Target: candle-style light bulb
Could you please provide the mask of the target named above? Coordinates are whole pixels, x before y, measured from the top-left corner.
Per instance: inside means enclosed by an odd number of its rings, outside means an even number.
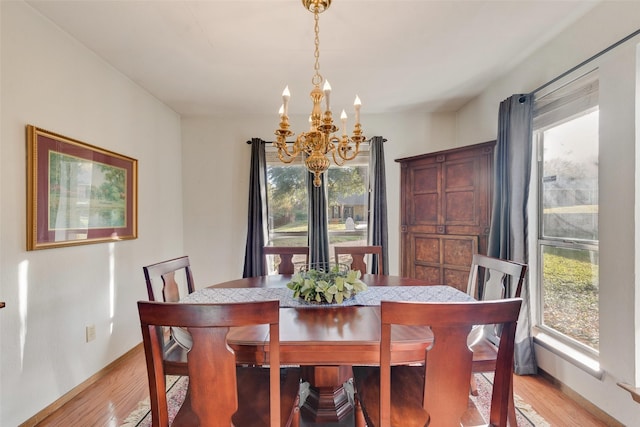
[[[354,101],[355,115],[355,120],[356,124],[359,124],[360,122],[360,113],[361,101],[357,94]]]
[[[283,102],[283,115],[288,116],[288,105],[290,97],[290,92],[287,84],[282,94]]]
[[[278,113],[281,118],[284,114],[284,104],[282,104],[279,109]]]
[[[323,90],[326,102],[326,111],[330,111],[330,99],[331,87],[328,81],[329,80],[325,80],[323,87]]]
[[[343,132],[343,136],[347,136],[347,124],[346,126],[347,120],[347,115],[344,109],[343,109],[340,116],[342,124]]]

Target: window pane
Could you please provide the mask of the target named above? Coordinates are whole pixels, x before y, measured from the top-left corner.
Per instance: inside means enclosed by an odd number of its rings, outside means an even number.
[[[327,183],[328,193],[330,261],[334,261],[334,249],[335,245],[363,246],[367,244],[368,199],[367,185],[368,181],[368,156],[360,154],[355,161],[360,164],[352,166],[330,167],[327,173],[328,179]]]
[[[328,172],[328,195],[329,217],[330,243],[366,239],[368,212],[367,204],[368,200],[367,186],[368,178],[368,166],[343,167],[331,167]]]
[[[543,155],[542,172],[542,205],[543,209],[542,236],[586,240],[598,240],[598,218],[598,111],[596,110],[545,130],[542,134]]]
[[[571,249],[542,245],[542,292],[544,305],[543,324],[577,341],[597,350],[599,346],[599,320],[598,301],[599,297],[598,260],[598,252],[584,249]]]
[[[268,162],[267,166],[269,229],[269,245],[274,246],[307,246],[308,208],[308,202],[306,182],[306,169],[301,165],[288,165],[280,163],[272,163]]]

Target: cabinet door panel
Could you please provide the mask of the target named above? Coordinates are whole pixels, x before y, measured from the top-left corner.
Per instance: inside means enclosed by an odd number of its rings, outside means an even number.
[[[450,286],[454,287],[458,289],[463,292],[467,291],[469,273],[469,269],[465,270],[461,270],[448,268],[444,268],[444,284]]]
[[[417,165],[412,168],[412,193],[439,192],[439,184],[440,164],[429,164],[427,165]]]
[[[430,236],[417,234],[413,236],[414,258],[417,263],[431,263],[440,264],[440,240],[438,236]]]
[[[443,264],[451,266],[463,266],[470,267],[473,254],[477,253],[478,245],[478,240],[476,236],[443,236],[441,240],[442,252],[442,260]]]
[[[430,285],[437,285],[442,284],[442,280],[440,278],[441,274],[439,266],[433,267],[428,266],[416,265],[414,273],[411,277],[426,281]]]
[[[459,188],[474,188],[477,184],[478,163],[476,158],[469,158],[469,159],[450,161],[445,164],[444,170],[445,188],[447,191]]]
[[[464,191],[460,192],[449,192],[445,194],[445,224],[450,225],[478,225],[478,220],[476,199],[476,195],[475,191]]]
[[[412,196],[409,200],[410,208],[409,223],[416,225],[433,225],[438,223],[439,219],[441,201],[440,164],[430,164],[428,165],[419,165],[410,168],[410,191]]]
[[[479,179],[479,162],[477,158],[466,159],[447,162],[443,165],[444,207],[444,223],[447,225],[478,225],[480,221],[480,213],[477,201],[480,191],[485,184]]]
[[[434,225],[438,223],[439,196],[436,194],[421,194],[419,195],[414,195],[413,200],[413,205],[411,219],[412,217],[411,225]]]

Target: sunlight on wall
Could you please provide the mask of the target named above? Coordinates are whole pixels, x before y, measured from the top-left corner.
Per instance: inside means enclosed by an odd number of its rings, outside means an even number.
[[[27,328],[26,322],[28,301],[27,302],[28,288],[28,268],[29,262],[24,260],[18,264],[18,285],[19,287],[18,304],[20,327],[19,335],[20,341],[20,358],[21,368],[23,367],[24,349],[26,340]]]
[[[109,327],[109,334],[113,334],[113,321],[115,309],[115,267],[114,242],[112,242],[108,244],[109,246],[109,286],[110,306],[110,310],[109,317],[111,320]]]

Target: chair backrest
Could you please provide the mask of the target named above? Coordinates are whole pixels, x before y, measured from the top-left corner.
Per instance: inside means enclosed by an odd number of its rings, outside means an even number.
[[[295,265],[292,258],[296,255],[300,255],[305,257],[304,265],[307,266],[309,263],[309,246],[288,247],[290,246],[285,247],[265,246],[263,250],[267,264],[269,260],[268,256],[278,255],[280,259],[280,263],[278,265],[278,274],[294,274],[295,270]]]
[[[497,301],[456,303],[439,303],[381,302],[380,392],[380,426],[389,426],[391,413],[390,402],[391,386],[390,382],[391,364],[391,325],[430,326],[434,337],[432,347],[426,352],[424,370],[423,407],[429,415],[429,426],[435,427],[460,425],[460,418],[468,410],[469,390],[469,381],[472,371],[472,354],[467,345],[467,336],[474,325],[491,324],[502,324],[503,333],[499,348],[494,377],[490,416],[490,425],[506,426],[507,420],[509,396],[511,391],[515,330],[522,300],[518,298]]]
[[[340,263],[340,255],[350,255],[352,260],[350,266],[352,270],[359,270],[363,275],[367,273],[367,266],[364,257],[370,254],[377,257],[377,262],[378,268],[377,272],[373,272],[373,274],[384,274],[383,270],[382,253],[382,246],[334,246],[335,258],[336,263]]]
[[[468,282],[467,293],[471,296],[483,301],[500,299],[512,297],[520,297],[523,282],[527,269],[527,265],[512,261],[500,259],[474,253]]]
[[[270,403],[270,426],[280,426],[280,373],[279,338],[279,301],[274,301],[222,304],[163,303],[139,301],[138,306],[147,366],[153,426],[168,426],[168,417],[162,356],[161,327],[185,327],[192,336],[193,345],[188,354],[189,388],[187,394],[190,398],[180,411],[197,415],[201,426],[230,427],[232,415],[237,411],[237,383],[235,354],[227,344],[227,336],[230,327],[250,325],[269,325]],[[175,420],[180,419],[180,412]]]
[[[176,302],[180,300],[180,285],[176,279],[176,273],[181,274],[184,278],[184,287],[186,284],[186,292],[191,294],[194,290],[194,286],[190,263],[188,255],[164,261],[143,267],[149,299],[151,301]],[[154,278],[158,278],[159,276],[162,280],[163,285],[161,289],[154,289]]]

